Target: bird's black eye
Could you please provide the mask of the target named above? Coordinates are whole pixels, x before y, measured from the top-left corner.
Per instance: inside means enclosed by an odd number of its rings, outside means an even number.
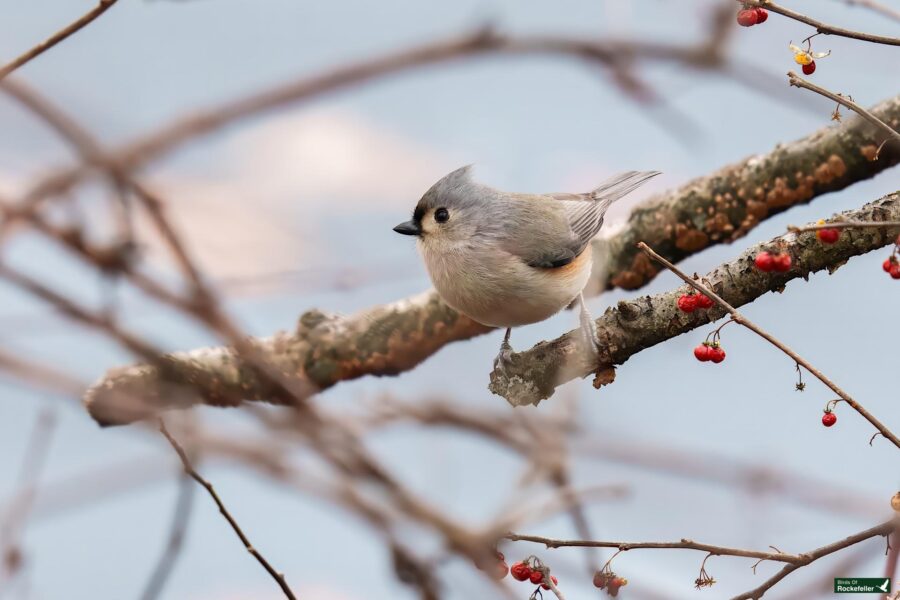
[[[449,211],[445,208],[442,207],[435,210],[434,217],[435,221],[439,223],[444,223],[448,221],[449,217]]]

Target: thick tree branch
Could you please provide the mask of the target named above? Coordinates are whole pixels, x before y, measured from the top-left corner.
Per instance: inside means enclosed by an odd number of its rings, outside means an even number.
[[[743,236],[763,219],[828,192],[868,178],[900,162],[900,152],[886,147],[878,160],[872,160],[881,138],[878,129],[858,118],[837,127],[831,127],[692,181],[678,189],[652,197],[636,208],[625,225],[593,241],[595,271],[588,293],[611,287],[637,289],[653,279],[659,268],[635,247],[638,241],[645,241],[675,263],[713,244],[730,242]],[[418,296],[375,308],[355,316],[341,317],[314,310],[302,315],[297,331],[255,341],[262,352],[285,372],[298,374],[322,391],[340,381],[367,375],[393,375],[411,369],[448,343],[467,339],[491,330],[448,308],[433,290]],[[140,365],[112,370],[85,394],[85,401],[92,415],[103,423],[129,422],[165,409],[199,403],[233,407],[236,398],[279,402],[270,388],[239,362],[230,348],[211,348],[167,355],[167,377],[162,377],[157,366]],[[870,109],[887,123],[900,123],[900,95]],[[144,410],[112,418],[123,397],[144,397]],[[205,382],[204,388],[222,390],[215,394],[184,394],[186,387],[194,389],[197,381]]]
[[[599,364],[589,363],[580,349],[578,331],[572,331],[552,341],[542,342],[529,350],[513,355],[504,373],[495,370],[491,375],[490,389],[516,405],[535,404],[551,396],[557,386],[572,379],[596,372],[603,376],[594,381],[596,386],[608,382],[614,365],[621,364],[642,350],[707,324],[728,314],[720,307],[688,314],[677,311],[676,298],[685,291],[683,287],[675,290],[620,303],[596,320],[596,325],[606,348]],[[864,228],[846,230],[838,242],[832,245],[821,244],[812,233],[800,235],[790,233],[750,248],[735,260],[721,265],[705,276],[709,288],[732,306],[742,306],[771,291],[781,291],[788,281],[825,269],[833,272],[850,258],[893,243],[900,228]],[[877,221],[900,220],[900,191],[842,215],[843,220]],[[782,244],[793,260],[790,271],[783,273],[762,273],[753,267],[753,258],[760,250]]]

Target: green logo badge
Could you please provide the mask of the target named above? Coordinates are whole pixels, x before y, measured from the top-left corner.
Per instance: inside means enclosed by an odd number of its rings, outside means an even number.
[[[834,593],[872,593],[885,594],[891,592],[891,578],[834,578]]]

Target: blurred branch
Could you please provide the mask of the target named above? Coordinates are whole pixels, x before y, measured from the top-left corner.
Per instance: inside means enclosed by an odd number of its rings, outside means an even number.
[[[780,350],[795,362],[798,367],[802,367],[830,389],[874,426],[878,432],[900,449],[900,439],[861,404],[818,369],[777,338],[748,319],[717,294],[709,287],[696,281],[681,271],[667,260],[661,257],[645,244],[640,242],[639,247],[656,261],[662,264],[691,287],[711,299],[731,316],[732,321],[750,330]]]
[[[98,5],[70,24],[8,63],[0,67],[0,80],[33,59],[60,43],[92,22],[114,5],[119,0],[99,0]]]
[[[873,0],[842,0],[847,4],[853,6],[859,6],[870,9],[896,21],[900,21],[900,10],[898,10],[880,3]]]
[[[160,596],[167,581],[173,570],[177,560],[181,556],[184,540],[190,520],[192,509],[195,488],[190,476],[185,473],[179,479],[178,492],[167,542],[151,575],[141,595],[141,600],[154,600]]]
[[[111,152],[122,168],[133,169],[173,149],[191,139],[217,130],[236,122],[348,87],[413,69],[458,59],[495,54],[523,55],[540,54],[578,58],[616,70],[624,68],[623,61],[649,60],[678,63],[701,69],[715,69],[725,61],[723,39],[731,27],[730,19],[717,18],[712,21],[708,38],[689,46],[657,43],[650,41],[580,39],[560,36],[512,36],[484,27],[465,34],[344,65],[313,76],[302,78],[199,111],[157,128],[151,133]],[[51,193],[58,193],[77,182],[85,173],[81,167],[53,174],[25,196],[32,199]]]
[[[763,8],[789,18],[814,27],[819,34],[833,35],[881,44],[900,46],[900,38],[876,35],[850,30],[827,24],[774,3],[768,0],[737,0],[745,6]]]
[[[516,405],[535,404],[551,396],[556,387],[569,380],[596,372],[605,376],[594,381],[596,386],[608,382],[613,375],[612,367],[645,349],[716,320],[728,313],[719,307],[687,314],[676,309],[676,298],[685,291],[683,286],[674,290],[629,301],[623,301],[596,320],[598,332],[606,347],[598,364],[590,363],[580,350],[578,331],[572,331],[554,340],[541,342],[529,350],[514,354],[504,373],[495,370],[491,375],[490,389]],[[705,276],[710,288],[732,306],[742,306],[771,291],[782,290],[788,281],[825,269],[833,272],[850,258],[892,244],[899,230],[867,228],[846,232],[835,245],[820,244],[812,234],[800,236],[790,233],[749,248],[736,259],[721,265]],[[900,220],[900,193],[894,193],[857,209],[841,213],[845,220]],[[786,273],[761,273],[753,267],[753,259],[758,252],[772,246],[783,247],[792,257],[792,268]]]
[[[18,490],[15,495],[15,500],[9,506],[0,525],[0,572],[0,597],[7,591],[9,581],[16,576],[24,561],[24,555],[19,543],[37,494],[37,483],[46,461],[53,438],[56,431],[57,419],[53,411],[46,409],[40,412],[28,441],[18,476]]]
[[[283,574],[277,571],[268,561],[251,543],[237,522],[225,506],[212,484],[198,473],[194,468],[185,450],[166,429],[165,425],[161,420],[160,425],[160,431],[175,451],[182,463],[185,474],[189,476],[205,489],[218,507],[219,511],[243,544],[245,548],[260,564],[276,582],[289,600],[296,600],[296,596],[288,585]]]
[[[860,118],[839,127],[828,128],[759,156],[755,156],[647,200],[635,209],[625,226],[593,241],[595,275],[589,293],[611,286],[637,289],[651,280],[659,269],[635,247],[638,241],[647,241],[669,260],[678,261],[716,243],[725,243],[740,238],[764,219],[825,192],[837,190],[889,168],[900,160],[900,153],[887,148],[876,162],[865,157],[877,147],[876,129]],[[267,353],[285,372],[298,374],[321,391],[343,380],[369,375],[394,375],[413,368],[449,342],[468,339],[491,329],[453,311],[432,291],[344,318],[313,309],[300,317],[296,331],[256,340],[262,352]],[[179,404],[172,403],[172,390],[198,379],[215,383],[216,394],[196,401],[213,404],[235,405],[234,401],[223,402],[222,397],[281,402],[237,358],[232,348],[207,348],[166,356],[172,375],[166,379],[154,365],[140,365],[113,370],[86,393],[85,401],[93,416],[104,422],[127,422]],[[146,398],[146,415],[136,413],[126,418],[100,418],[121,401],[119,393]],[[872,108],[872,112],[886,119],[900,119],[900,95]]]

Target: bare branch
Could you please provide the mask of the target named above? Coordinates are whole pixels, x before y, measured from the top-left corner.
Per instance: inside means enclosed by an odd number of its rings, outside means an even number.
[[[900,133],[866,109],[860,106],[844,95],[834,93],[810,82],[800,77],[794,71],[789,71],[788,74],[790,85],[801,88],[807,89],[832,100],[852,110],[861,116],[861,117],[877,127],[896,143],[900,143]]]
[[[900,38],[876,35],[851,30],[827,24],[774,3],[768,0],[737,0],[745,6],[763,8],[789,18],[814,27],[818,33],[845,37],[869,42],[896,46],[900,46]]]
[[[263,567],[276,582],[289,600],[296,600],[296,596],[288,585],[283,574],[277,571],[251,543],[244,532],[225,506],[212,484],[198,473],[192,465],[186,452],[165,427],[164,423],[160,420],[160,431],[175,451],[182,463],[185,473],[193,479],[205,489],[216,504],[220,512],[229,524],[246,549]]]
[[[827,545],[801,555],[804,559],[801,563],[789,564],[765,582],[751,591],[736,596],[731,600],[759,600],[771,588],[794,571],[819,559],[872,538],[888,535],[898,527],[897,519],[892,519],[881,524],[848,537],[842,540]]]
[[[60,43],[92,22],[114,5],[119,0],[99,0],[98,5],[78,19],[57,32],[44,41],[25,52],[0,68],[0,80],[33,59]]]
[[[801,233],[829,229],[864,228],[900,228],[900,221],[869,222],[855,221],[830,221],[823,224],[806,225],[801,227],[789,225],[787,230],[794,233]]]
[[[503,537],[511,541],[524,541],[542,544],[548,548],[576,547],[595,548],[614,548],[621,551],[627,551],[637,549],[690,549],[710,553],[714,555],[742,557],[768,560],[793,564],[801,564],[804,559],[802,555],[791,554],[780,552],[771,552],[740,549],[695,542],[688,539],[683,539],[677,542],[636,542],[581,540],[562,540],[538,536],[510,533]]]

